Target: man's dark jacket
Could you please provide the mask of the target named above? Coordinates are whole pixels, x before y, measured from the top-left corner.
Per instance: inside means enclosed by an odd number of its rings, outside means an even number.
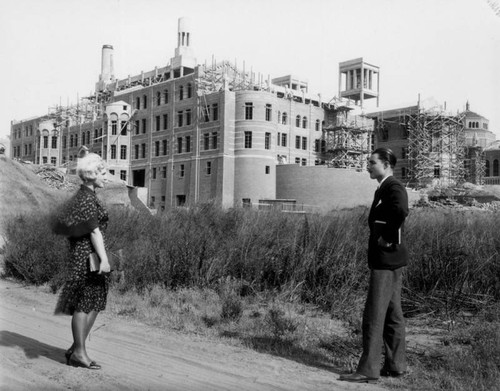
[[[392,176],[385,179],[375,194],[374,200],[369,215],[368,222],[370,230],[370,234],[368,250],[368,261],[370,269],[379,269],[394,270],[407,265],[408,259],[408,252],[403,240],[403,224],[405,219],[409,212],[408,205],[408,196],[405,188],[402,183]],[[381,235],[386,242],[393,244],[389,247],[385,248],[378,245],[378,239]]]

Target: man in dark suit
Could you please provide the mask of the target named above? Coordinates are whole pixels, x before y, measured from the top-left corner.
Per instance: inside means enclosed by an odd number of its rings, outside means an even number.
[[[397,377],[406,374],[405,339],[405,324],[401,304],[401,291],[402,269],[408,263],[408,252],[402,240],[403,223],[408,213],[408,198],[406,190],[402,183],[392,176],[397,160],[393,152],[386,148],[379,148],[372,153],[368,165],[368,171],[372,179],[376,179],[379,183],[368,218],[370,233],[368,249],[368,262],[370,270],[370,278],[367,298],[363,315],[363,352],[355,373],[340,376],[340,380],[359,383],[376,382],[381,375]],[[382,345],[386,346],[384,365],[380,369]]]

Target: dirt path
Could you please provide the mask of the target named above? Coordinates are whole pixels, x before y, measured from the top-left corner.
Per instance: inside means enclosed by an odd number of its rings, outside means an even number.
[[[88,345],[90,356],[104,367],[100,372],[66,366],[64,362],[64,351],[71,343],[70,318],[65,316],[52,316],[57,296],[44,292],[41,288],[27,287],[8,281],[0,280],[0,390],[182,390],[191,391],[204,390],[284,390],[313,391],[330,390],[381,390],[373,385],[355,385],[337,381],[338,374],[325,370],[303,365],[296,362],[238,347],[225,345],[194,336],[181,335],[102,314],[98,318]]]

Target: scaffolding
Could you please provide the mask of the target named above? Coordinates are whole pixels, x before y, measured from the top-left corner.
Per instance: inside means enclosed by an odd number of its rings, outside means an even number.
[[[90,98],[81,98],[79,103],[65,106],[59,105],[49,107],[48,111],[47,118],[53,121],[55,129],[59,131],[61,128],[65,128],[73,125],[95,120],[101,114],[99,108],[100,105],[96,104],[94,100]]]
[[[199,66],[198,74],[195,80],[198,94],[199,96],[223,90],[235,91],[242,90],[254,90],[258,91],[271,89],[271,83],[269,77],[265,81],[262,74],[251,71],[247,72],[244,66],[241,70],[234,64],[228,61],[214,62],[209,66],[206,64]]]
[[[407,139],[406,158],[408,162],[406,173],[402,175],[412,187],[423,187],[430,184],[449,185],[457,185],[465,182],[466,172],[465,166],[466,148],[463,115],[449,115],[442,111],[428,110],[416,106],[408,110],[399,111],[398,116],[393,116],[384,120],[379,113],[376,123],[376,130],[378,139],[383,141],[387,139],[387,130],[391,123],[396,122],[403,134],[403,139]]]
[[[352,109],[346,106],[340,105],[332,109],[325,105],[326,121],[323,131],[323,147],[325,155],[325,160],[328,167],[337,168],[350,169],[358,171],[366,170],[367,160],[372,150],[373,120],[361,115],[350,115]]]
[[[467,157],[465,161],[466,176],[465,179],[469,182],[478,185],[485,185],[486,168],[485,159],[485,154],[483,148],[476,146],[474,147],[467,147]]]

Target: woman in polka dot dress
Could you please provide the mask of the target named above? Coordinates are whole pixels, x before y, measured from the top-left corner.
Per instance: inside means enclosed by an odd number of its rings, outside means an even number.
[[[72,324],[73,344],[66,353],[67,364],[93,369],[101,369],[100,365],[90,359],[86,351],[85,342],[99,312],[105,309],[108,289],[108,275],[110,267],[105,248],[104,232],[107,225],[108,215],[106,210],[95,194],[95,188],[103,188],[106,182],[106,170],[104,162],[98,154],[88,153],[78,160],[77,173],[83,182],[80,189],[65,208],[59,217],[56,231],[67,236],[70,244],[71,264],[69,272],[69,277],[62,290],[54,314],[61,314],[72,315]],[[101,260],[99,272],[90,272],[89,257],[90,252],[96,252]]]

